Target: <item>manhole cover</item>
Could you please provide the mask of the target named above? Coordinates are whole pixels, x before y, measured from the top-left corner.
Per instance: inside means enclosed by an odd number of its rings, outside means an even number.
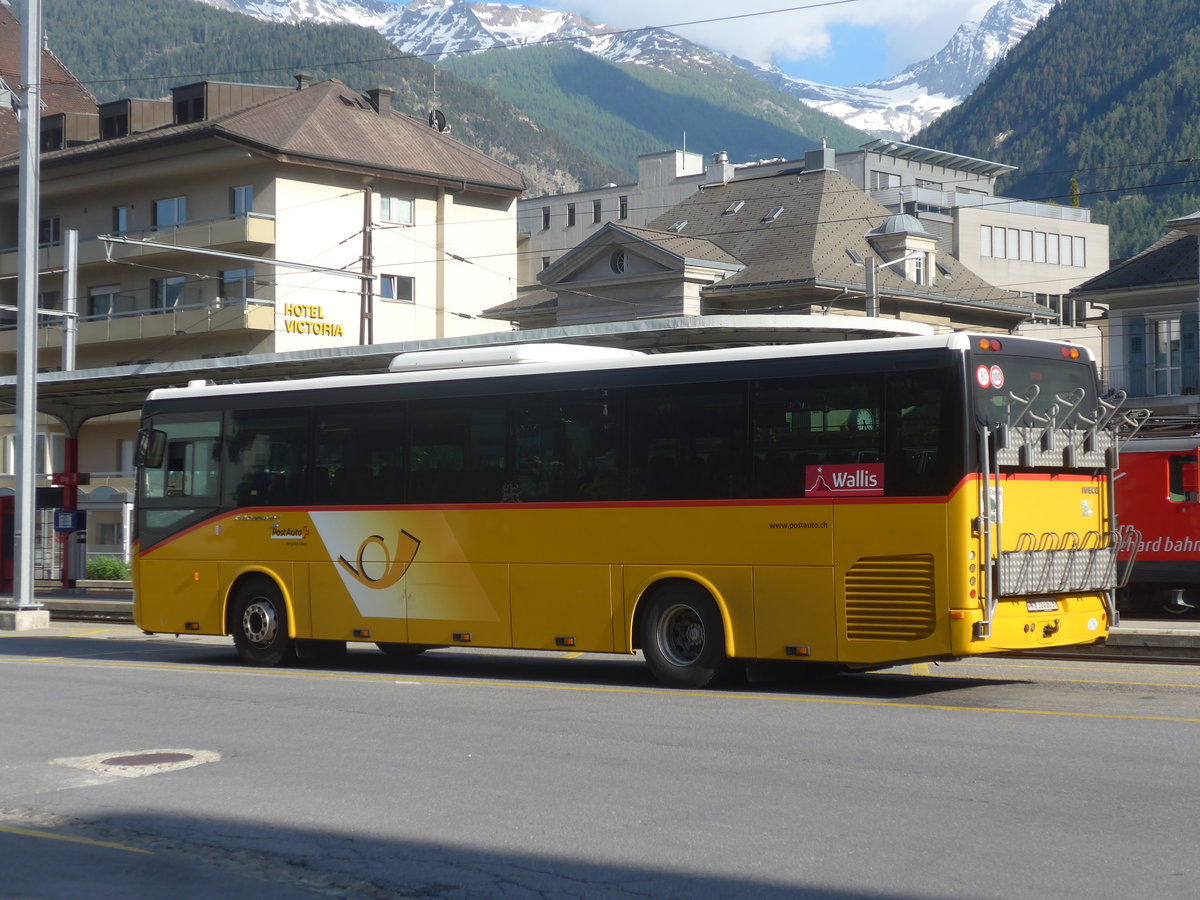
[[[149,749],[101,753],[83,757],[51,759],[49,763],[80,769],[101,775],[113,775],[123,777],[136,777],[180,770],[219,760],[221,755],[212,751],[181,749]]]

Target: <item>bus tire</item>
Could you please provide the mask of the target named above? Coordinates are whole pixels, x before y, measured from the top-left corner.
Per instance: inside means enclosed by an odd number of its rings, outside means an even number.
[[[289,635],[287,611],[281,592],[274,582],[264,576],[245,580],[237,589],[233,598],[230,624],[235,646],[241,659],[249,665],[266,667],[280,665],[293,659],[295,655],[295,643]]]
[[[680,688],[703,688],[716,681],[728,671],[730,663],[726,655],[723,624],[717,605],[709,594],[700,588],[683,584],[673,584],[655,592],[648,600],[649,605],[641,621],[641,645],[646,661],[654,677],[666,686]]]

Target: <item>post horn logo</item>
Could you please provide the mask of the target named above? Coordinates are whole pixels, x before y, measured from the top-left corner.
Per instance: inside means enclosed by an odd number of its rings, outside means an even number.
[[[380,590],[393,586],[404,576],[416,555],[421,541],[402,529],[398,535],[395,557],[391,556],[383,538],[378,535],[372,535],[364,539],[358,549],[356,565],[350,563],[342,556],[338,556],[338,562],[348,574],[361,584],[370,588]],[[378,546],[382,552],[382,562],[371,560],[364,561],[364,556],[371,546]],[[375,569],[382,565],[383,572],[379,577],[372,577],[367,571],[368,567]]]

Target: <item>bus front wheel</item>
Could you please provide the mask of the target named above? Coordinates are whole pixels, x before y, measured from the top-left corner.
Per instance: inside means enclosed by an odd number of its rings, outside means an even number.
[[[265,578],[254,578],[243,583],[236,591],[232,604],[231,626],[235,647],[244,662],[257,666],[276,666],[291,660],[295,654],[295,644],[289,635],[287,613],[281,592],[273,582]]]
[[[648,607],[641,623],[641,645],[647,663],[653,675],[666,686],[682,688],[700,688],[711,684],[722,676],[730,666],[725,651],[723,623],[715,602],[708,594],[700,589],[683,585],[673,585],[659,591],[650,598]]]

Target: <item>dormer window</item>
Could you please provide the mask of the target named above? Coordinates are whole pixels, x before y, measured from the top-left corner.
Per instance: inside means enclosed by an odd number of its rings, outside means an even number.
[[[745,204],[745,200],[739,200],[732,203],[726,208],[722,214],[724,216],[733,215],[742,209]]]
[[[784,207],[779,206],[771,209],[760,221],[765,224],[773,222],[778,219],[784,210]]]
[[[684,219],[683,220],[679,220],[672,224],[667,230],[671,232],[680,233],[685,228],[688,223],[688,220]]]

